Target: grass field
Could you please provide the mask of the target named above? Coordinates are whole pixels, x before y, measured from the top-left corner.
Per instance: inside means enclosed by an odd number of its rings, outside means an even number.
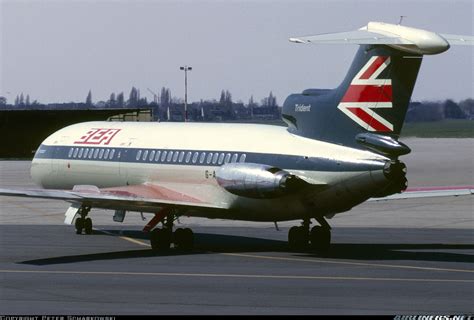
[[[406,123],[404,125],[401,134],[402,137],[410,137],[433,138],[474,138],[474,120],[443,120],[445,121],[428,122]]]

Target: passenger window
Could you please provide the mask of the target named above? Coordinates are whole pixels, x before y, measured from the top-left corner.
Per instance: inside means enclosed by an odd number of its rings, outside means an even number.
[[[173,151],[170,151],[168,154],[167,158],[167,162],[170,162],[172,158],[173,154]]]
[[[206,154],[205,152],[202,152],[200,156],[199,163],[203,164],[202,163],[204,162]]]
[[[185,162],[188,163],[189,163],[189,162],[191,158],[192,154],[189,150],[186,155],[186,159]]]
[[[219,156],[218,152],[217,154],[216,152],[213,156],[212,163],[215,164],[216,164]]]
[[[109,153],[110,153],[110,149],[106,149],[104,155],[104,159],[108,159]]]
[[[246,156],[246,154],[242,154],[240,157],[239,163],[240,162],[245,162]]]
[[[198,152],[194,152],[193,158],[192,159],[192,163],[196,163],[197,159],[198,159],[199,153]]]
[[[225,158],[224,162],[226,163],[230,163],[229,162],[231,158],[231,154],[229,153],[227,153],[225,157]]]
[[[224,153],[222,153],[219,155],[218,164],[222,164],[224,159],[224,155],[225,157]]]
[[[75,148],[75,150],[73,156],[75,158],[76,158],[79,150],[79,148]]]
[[[141,156],[142,152],[142,150],[138,150],[136,157],[136,160],[139,160]]]
[[[72,158],[71,157],[74,151],[74,148],[70,148],[69,152],[68,153],[68,158]]]
[[[185,153],[184,151],[181,151],[179,155],[179,160],[177,160],[181,163],[183,161]]]
[[[89,151],[89,155],[88,158],[91,159],[93,155],[94,151],[94,149],[90,149]]]
[[[87,148],[85,148],[83,156],[84,159],[86,159],[88,155],[89,149]]]
[[[233,163],[235,163],[236,162],[238,158],[238,154],[233,154],[231,161]]]
[[[159,149],[157,152],[154,160],[157,162],[158,162],[160,158],[161,152]]]
[[[175,162],[177,161],[179,154],[179,152],[175,151],[177,152],[174,152],[172,161]]]
[[[162,154],[161,158],[161,162],[164,162],[165,160],[167,155],[167,151],[163,151]]]
[[[155,156],[155,150],[152,150],[149,157],[149,161],[153,161],[153,160]]]
[[[82,157],[84,150],[85,149],[81,148],[79,150],[78,158],[82,158]]]
[[[102,148],[101,147],[99,154],[99,159],[102,159],[104,153],[104,149]]]
[[[112,149],[109,156],[109,159],[112,160],[114,156],[115,150],[116,149]]]
[[[210,164],[212,159],[213,153],[209,153],[207,157],[206,163],[209,164]]]
[[[100,150],[98,148],[96,149],[95,150],[93,158],[94,156],[94,159],[96,159],[98,155]]]
[[[146,160],[148,156],[148,150],[145,150],[143,153],[143,155],[142,160]]]

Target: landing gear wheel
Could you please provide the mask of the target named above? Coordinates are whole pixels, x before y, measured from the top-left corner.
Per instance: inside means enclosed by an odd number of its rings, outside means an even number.
[[[84,230],[87,235],[88,235],[92,234],[93,228],[93,226],[91,218],[86,218],[84,221]]]
[[[327,253],[329,250],[331,239],[331,233],[329,229],[320,226],[316,226],[311,229],[310,236],[310,240],[312,248],[316,251],[322,253]]]
[[[308,235],[306,229],[302,226],[296,227],[298,226],[293,226],[295,227],[290,228],[288,236],[288,241],[290,248],[295,249],[299,249],[297,250],[304,249],[308,244]]]
[[[192,250],[192,249],[194,245],[194,235],[191,229],[187,228],[183,229],[182,228],[178,228],[174,233],[174,242],[177,248],[181,250]]]
[[[76,217],[75,224],[76,234],[82,234],[82,231],[84,227],[84,219],[80,217],[78,217],[77,219]]]
[[[182,242],[183,242],[183,234],[184,230],[183,228],[179,228],[175,230],[173,235],[174,237],[173,241],[175,245],[175,246],[180,247]]]
[[[152,248],[153,251],[158,252],[164,252],[168,250],[169,250],[171,242],[172,235],[170,230],[164,229],[154,229],[151,233],[150,237],[150,241]]]
[[[182,246],[184,250],[192,250],[194,246],[194,235],[193,231],[189,228],[185,228],[183,234],[183,241]]]

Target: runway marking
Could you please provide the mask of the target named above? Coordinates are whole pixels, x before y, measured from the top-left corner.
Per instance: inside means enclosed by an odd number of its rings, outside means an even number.
[[[151,247],[151,245],[147,243],[141,241],[128,237],[122,235],[118,236],[115,234],[114,233],[99,229],[95,228],[93,229],[95,230],[102,233],[113,236],[118,237],[122,239],[133,243],[136,244],[144,246]],[[118,233],[122,234],[122,230]]]
[[[295,261],[317,263],[337,264],[362,266],[377,267],[388,268],[409,269],[431,271],[457,272],[464,273],[474,273],[474,270],[460,269],[441,268],[429,267],[425,267],[402,265],[378,264],[357,262],[324,260],[315,258],[315,259],[294,258],[286,257],[279,257],[260,255],[243,254],[233,253],[216,253],[221,255],[243,257],[261,259],[265,259],[285,261]],[[140,245],[144,246],[151,247],[151,245],[147,243],[131,238],[124,236],[117,236],[120,238],[127,241]],[[102,232],[109,235],[116,236],[118,235],[107,231],[96,229],[97,231]]]
[[[474,273],[474,270],[460,269],[439,268],[431,267],[425,267],[402,265],[378,264],[371,263],[367,263],[344,261],[337,261],[317,259],[292,258],[286,257],[279,257],[259,255],[242,254],[234,253],[221,253],[222,255],[244,257],[262,259],[266,259],[288,261],[298,261],[316,263],[340,264],[349,265],[376,267],[390,268],[409,269],[435,271],[457,272],[466,273]]]
[[[36,207],[31,207],[27,205],[22,202],[11,200],[2,200],[0,202],[4,202],[9,203],[14,206],[20,207],[21,208],[26,209],[31,212],[35,212],[39,213],[39,215],[31,217],[32,216],[20,216],[20,220],[25,220],[29,218],[43,217],[52,216],[59,216],[64,215],[64,212],[52,213],[48,211],[43,210]],[[39,199],[44,201],[46,199]]]
[[[108,275],[115,276],[119,275],[128,276],[146,276],[169,277],[186,277],[239,278],[279,279],[304,280],[343,280],[366,281],[382,281],[405,282],[446,282],[469,283],[474,283],[474,280],[468,279],[440,279],[418,278],[405,278],[361,277],[338,277],[334,276],[286,275],[270,275],[248,274],[228,274],[206,273],[177,273],[155,272],[132,272],[110,271],[76,271],[54,270],[49,271],[43,270],[18,270],[0,269],[0,273],[11,273],[49,274],[68,275]]]

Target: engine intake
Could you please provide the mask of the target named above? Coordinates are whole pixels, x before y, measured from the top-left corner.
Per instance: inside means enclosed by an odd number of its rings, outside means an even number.
[[[272,166],[250,163],[229,163],[220,167],[216,172],[216,178],[219,185],[229,192],[241,196],[252,198],[275,198],[295,191],[306,185],[306,182],[284,170]]]

